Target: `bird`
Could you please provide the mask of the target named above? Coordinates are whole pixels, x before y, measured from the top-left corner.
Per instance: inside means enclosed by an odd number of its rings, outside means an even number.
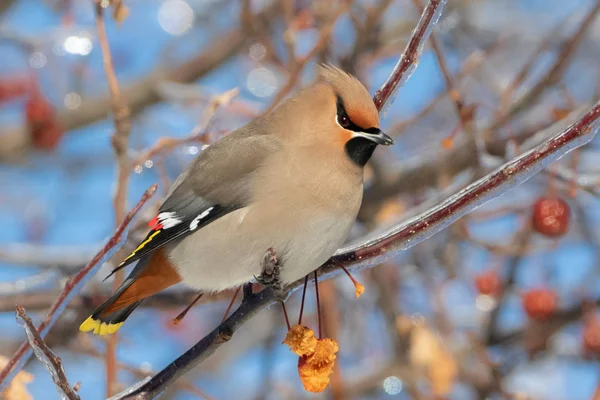
[[[362,201],[364,168],[378,145],[393,145],[393,140],[380,129],[379,113],[367,89],[357,78],[329,64],[318,66],[317,79],[273,109],[204,148],[175,181],[156,215],[149,223],[150,231],[137,247],[113,272],[138,262],[119,288],[81,324],[80,330],[102,335],[115,333],[131,313],[144,299],[180,282],[202,293],[212,293],[239,287],[260,275],[262,261],[268,248],[274,250],[281,268],[279,279],[284,286],[304,277],[318,268],[343,245],[355,221]]]

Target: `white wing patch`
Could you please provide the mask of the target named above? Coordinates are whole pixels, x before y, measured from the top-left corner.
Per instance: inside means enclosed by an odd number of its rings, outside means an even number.
[[[193,231],[193,230],[197,229],[198,226],[201,220],[208,216],[214,207],[210,207],[204,211],[195,218],[194,219],[190,224],[189,228]]]
[[[174,212],[163,212],[158,214],[158,220],[164,229],[168,229],[177,225],[182,222],[181,219],[177,218],[176,213]]]

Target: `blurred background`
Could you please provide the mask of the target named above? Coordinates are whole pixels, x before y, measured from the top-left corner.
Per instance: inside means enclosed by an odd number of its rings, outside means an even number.
[[[287,329],[279,306],[257,315],[206,361],[166,391],[165,399],[586,399],[599,399],[600,324],[596,309],[600,296],[599,140],[573,152],[526,183],[485,205],[438,235],[385,264],[354,275],[367,289],[357,300],[352,283],[344,277],[320,284],[325,336],[336,338],[341,346],[329,390],[318,396],[304,391],[297,375],[297,357],[281,344]],[[314,79],[316,63],[329,62],[357,75],[373,93],[390,73],[421,14],[413,0],[125,0],[119,12],[115,0],[105,16],[113,62],[124,98],[131,108],[133,123],[128,155],[132,164],[128,196],[128,209],[152,183],[159,183],[158,193],[137,217],[124,250],[132,250],[174,178],[205,145],[255,117]],[[378,150],[366,171],[365,200],[352,239],[401,221],[420,209],[431,206],[547,137],[549,126],[565,124],[600,97],[598,0],[450,0],[435,31],[437,48],[427,45],[418,68],[381,121],[385,131],[396,138],[396,147]],[[36,323],[40,321],[70,275],[84,266],[114,230],[117,166],[111,142],[114,126],[96,27],[93,0],[0,0],[0,277],[0,368],[24,338],[23,327],[15,322],[15,304],[23,305]],[[84,400],[100,399],[158,371],[219,324],[232,292],[205,298],[176,326],[171,321],[195,296],[187,288],[178,286],[144,303],[121,328],[116,353],[117,381],[107,383],[106,339],[78,332],[79,323],[111,292],[112,281],[101,282],[115,265],[108,262],[77,296],[47,336],[47,342],[62,359],[70,383],[81,382],[79,392]],[[8,400],[59,398],[47,369],[33,357],[5,395]],[[315,291],[308,289],[304,323],[316,330]],[[298,292],[287,302],[291,320],[298,318]]]

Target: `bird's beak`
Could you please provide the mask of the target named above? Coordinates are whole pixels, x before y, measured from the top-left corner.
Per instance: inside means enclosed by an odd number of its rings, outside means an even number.
[[[373,129],[372,127],[372,131],[370,128],[370,132],[355,132],[355,136],[359,136],[372,141],[380,145],[384,145],[386,146],[393,145],[394,143],[393,139],[379,129]]]

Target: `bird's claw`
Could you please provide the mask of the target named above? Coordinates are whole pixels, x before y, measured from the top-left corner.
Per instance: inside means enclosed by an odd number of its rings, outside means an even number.
[[[283,285],[280,278],[281,268],[281,264],[274,249],[270,247],[266,252],[263,259],[261,273],[259,276],[255,276],[256,281],[266,287],[271,287],[277,296],[283,292]]]

